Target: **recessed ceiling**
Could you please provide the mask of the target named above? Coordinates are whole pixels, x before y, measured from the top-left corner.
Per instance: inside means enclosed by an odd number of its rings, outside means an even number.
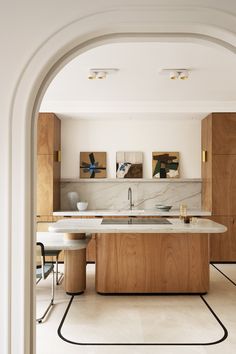
[[[185,43],[141,42],[129,43],[125,42],[102,45],[87,51],[74,59],[59,72],[49,86],[42,101],[41,111],[52,111],[63,114],[84,116],[99,113],[126,113],[145,112],[149,113],[182,112],[193,112],[230,111],[236,111],[236,75],[235,54],[221,47],[199,43]],[[104,80],[87,80],[89,68],[95,67],[104,68],[119,68],[118,72],[109,76]],[[189,70],[189,80],[171,80],[165,75],[161,74],[161,70],[167,68],[185,68]]]

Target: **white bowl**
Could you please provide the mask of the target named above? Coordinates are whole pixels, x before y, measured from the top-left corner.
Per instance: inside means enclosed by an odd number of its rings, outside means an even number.
[[[88,205],[88,202],[78,202],[77,205],[77,207],[79,211],[83,211],[87,209]]]

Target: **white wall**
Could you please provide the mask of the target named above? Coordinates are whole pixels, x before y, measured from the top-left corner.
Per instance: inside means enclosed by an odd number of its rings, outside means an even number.
[[[80,151],[107,151],[107,177],[111,178],[115,177],[116,156],[116,151],[142,151],[144,163],[144,178],[152,178],[152,151],[178,151],[180,154],[180,176],[183,178],[199,178],[201,175],[201,152],[200,142],[201,140],[201,120],[186,120],[157,120],[153,119],[145,120],[145,116],[141,119],[98,119],[62,119],[62,178],[79,178],[79,159]]]

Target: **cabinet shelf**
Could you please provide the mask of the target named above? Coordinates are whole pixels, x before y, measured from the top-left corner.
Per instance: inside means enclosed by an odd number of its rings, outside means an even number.
[[[70,178],[62,178],[60,183],[112,183],[142,183],[188,183],[186,182],[193,183],[197,183],[202,182],[202,178],[178,178],[174,179],[166,178],[161,179],[141,178],[130,179],[126,178],[124,179],[112,178],[90,179]]]

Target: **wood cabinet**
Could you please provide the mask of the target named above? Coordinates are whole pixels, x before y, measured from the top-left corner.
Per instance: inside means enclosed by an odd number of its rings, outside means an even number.
[[[236,154],[236,113],[211,113],[212,125],[212,154],[223,154],[232,155]]]
[[[212,118],[213,117],[209,116],[202,120],[201,138],[202,152],[202,162],[201,166],[202,180],[202,208],[208,211],[212,211]]]
[[[236,155],[213,155],[212,160],[212,214],[214,215],[229,216],[236,215]],[[236,120],[235,123],[236,126]]]
[[[60,210],[60,173],[61,167],[60,161],[61,139],[61,123],[59,118],[53,113],[40,113],[38,118],[37,133],[37,231],[44,232],[48,232],[49,222],[55,221],[52,213],[56,210]],[[59,261],[64,261],[64,252],[61,252],[59,256]],[[46,257],[47,261],[55,260],[55,257]]]
[[[52,215],[53,211],[60,210],[60,173],[61,165],[60,160],[61,138],[61,123],[59,118],[54,113],[40,113],[38,119],[37,153],[37,215]]]
[[[236,220],[236,113],[213,113],[202,120],[202,208],[212,212],[213,220],[217,221],[228,227],[228,231],[224,234],[220,234],[217,236],[211,236],[210,241],[211,257],[211,261],[236,261],[236,242],[234,220]]]
[[[215,216],[210,219],[221,224],[225,225],[228,231],[222,234],[218,234],[210,235],[210,257],[211,261],[234,262],[236,259],[236,217],[230,216]]]
[[[60,150],[61,148],[61,122],[59,118],[53,113],[39,113],[37,131],[37,154],[42,155],[51,155]]]

